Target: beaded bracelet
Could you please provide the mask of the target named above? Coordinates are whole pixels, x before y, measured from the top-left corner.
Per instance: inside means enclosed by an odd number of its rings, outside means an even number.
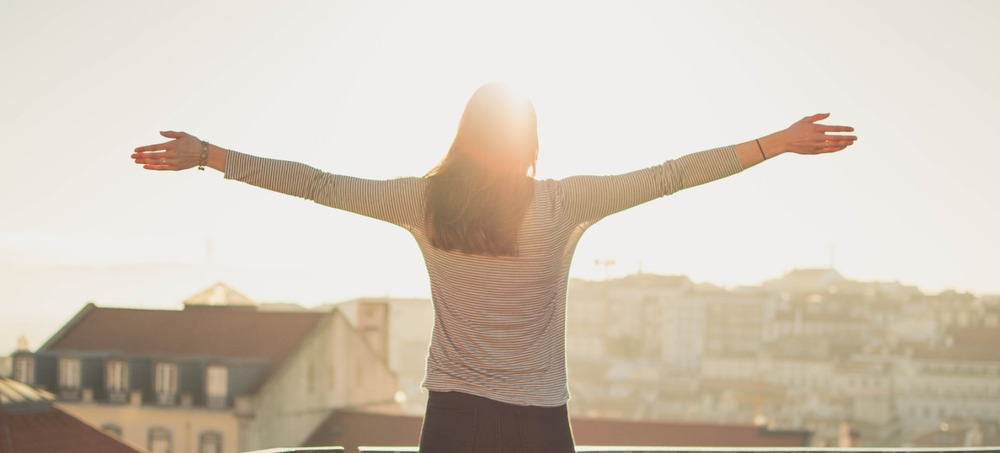
[[[201,141],[201,151],[200,160],[198,166],[198,170],[204,171],[204,169],[207,164],[208,155],[209,147],[209,143],[206,141]]]

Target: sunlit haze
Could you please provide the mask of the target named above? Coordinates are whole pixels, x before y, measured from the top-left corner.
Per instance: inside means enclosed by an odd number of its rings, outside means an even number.
[[[364,296],[430,296],[420,252],[406,231],[390,225],[223,179],[219,172],[156,173],[142,170],[129,159],[133,147],[164,141],[159,130],[182,130],[221,146],[263,156],[300,161],[331,172],[374,178],[423,175],[444,156],[467,98],[483,83],[505,81],[523,89],[538,112],[540,148],[538,178],[618,173],[777,131],[808,114],[832,112],[826,124],[854,125],[860,141],[840,154],[814,157],[786,155],[735,176],[640,206],[597,223],[581,240],[570,275],[591,280],[641,272],[683,275],[720,286],[755,285],[796,268],[834,267],[850,280],[899,281],[930,293],[947,289],[1000,294],[1000,146],[995,132],[1000,121],[1000,1],[791,1],[507,2],[485,6],[474,2],[0,1],[0,271],[0,353],[11,351],[22,333],[36,349],[88,301],[110,306],[170,307],[219,280],[259,301],[287,301],[309,306]]]

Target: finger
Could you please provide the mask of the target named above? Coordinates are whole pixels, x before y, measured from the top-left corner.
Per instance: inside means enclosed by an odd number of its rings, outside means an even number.
[[[818,125],[821,131],[828,132],[854,132],[854,127],[844,126],[820,125]]]
[[[827,135],[817,141],[824,142],[838,142],[845,141],[852,142],[858,139],[856,136],[838,135]]]
[[[142,164],[161,165],[165,164],[172,165],[179,163],[179,159],[175,158],[153,157],[139,157],[134,159],[137,164]]]
[[[179,168],[175,166],[166,164],[148,164],[143,166],[144,169],[158,171],[177,171]]]
[[[160,131],[160,134],[165,137],[177,139],[177,138],[181,138],[187,136],[188,134],[178,131]]]
[[[841,146],[825,148],[820,152],[825,153],[830,153],[834,152],[841,151],[847,148],[850,145],[843,145],[845,146]]]
[[[842,141],[822,141],[812,142],[807,146],[815,152],[822,153],[829,149],[838,148],[842,149],[843,148],[852,145],[855,141],[846,140]]]
[[[802,121],[813,123],[829,117],[831,113],[823,113],[819,114],[815,114],[810,116],[805,117]]]
[[[166,142],[152,145],[148,145],[136,148],[135,149],[136,152],[163,151],[162,150],[174,149],[176,141],[171,140],[171,141]]]
[[[153,159],[146,162],[145,161],[146,164],[155,165],[175,165],[179,162],[175,159]]]
[[[855,143],[851,140],[850,142],[834,143],[827,144],[826,146],[823,146],[820,152],[824,153],[837,151],[845,149],[848,147],[853,145]]]
[[[176,150],[172,149],[162,150],[151,151],[137,152],[132,154],[131,158],[135,159],[140,158],[177,158],[178,154]]]

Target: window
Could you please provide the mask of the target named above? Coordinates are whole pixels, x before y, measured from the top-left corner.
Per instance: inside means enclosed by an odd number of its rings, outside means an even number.
[[[34,357],[28,356],[20,356],[15,358],[14,367],[14,379],[20,382],[30,385],[34,385],[35,364]]]
[[[120,360],[112,360],[107,363],[107,370],[106,374],[107,378],[106,387],[109,393],[125,393],[129,390],[128,367],[127,362]]]
[[[114,435],[118,437],[122,437],[122,432],[123,434],[122,428],[118,425],[108,423],[110,424],[105,424],[101,426],[102,431]]]
[[[222,453],[222,436],[219,432],[210,431],[202,433],[200,437],[198,453]]]
[[[177,391],[177,365],[172,363],[158,363],[155,368],[155,390],[160,404],[174,404]]]
[[[59,361],[59,382],[60,388],[67,389],[76,389],[80,388],[80,383],[81,379],[80,372],[80,359],[76,358],[61,358]]]
[[[207,367],[206,374],[206,394],[209,406],[215,408],[222,408],[226,407],[226,401],[228,394],[228,369],[224,366],[214,365]]]
[[[148,441],[148,450],[152,453],[171,453],[171,435],[169,431],[164,428],[154,427],[149,430]]]

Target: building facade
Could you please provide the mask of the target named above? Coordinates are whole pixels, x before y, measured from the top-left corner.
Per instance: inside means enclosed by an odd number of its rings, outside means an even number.
[[[392,401],[396,378],[386,365],[385,356],[377,353],[340,311],[265,311],[218,285],[205,292],[216,297],[206,304],[203,296],[189,299],[182,310],[143,310],[99,307],[90,303],[36,352],[20,351],[13,355],[13,378],[51,391],[65,410],[154,453],[226,453],[300,444],[333,409]],[[225,304],[226,293],[238,303]]]

